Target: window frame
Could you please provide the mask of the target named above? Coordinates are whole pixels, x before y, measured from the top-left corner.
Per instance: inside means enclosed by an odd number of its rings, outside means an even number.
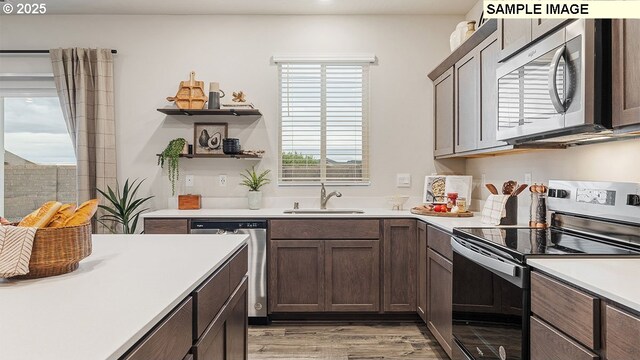
[[[273,59],[278,68],[278,154],[277,185],[281,187],[314,187],[319,186],[323,183],[333,186],[371,186],[371,162],[369,157],[370,113],[369,109],[371,92],[370,72],[371,64],[376,60],[374,55],[370,59],[366,58],[360,59],[359,57],[353,58],[346,57],[343,59],[333,57],[299,58],[299,57],[276,59],[275,55]],[[319,180],[301,181],[283,181],[281,175],[283,171],[283,165],[282,161],[283,147],[282,94],[282,65],[286,64],[298,64],[319,65],[323,67],[329,65],[339,66],[354,65],[362,66],[363,70],[362,125],[362,147],[363,169],[366,169],[367,176],[358,181],[345,181],[337,180],[333,181],[326,178],[326,160],[320,168],[321,175]],[[321,165],[322,159],[326,159],[326,136],[321,146]],[[322,115],[321,124],[321,128],[326,129],[326,116]],[[320,110],[324,114],[327,110],[324,108]],[[320,91],[326,92],[326,87]],[[321,86],[325,87],[326,83]]]

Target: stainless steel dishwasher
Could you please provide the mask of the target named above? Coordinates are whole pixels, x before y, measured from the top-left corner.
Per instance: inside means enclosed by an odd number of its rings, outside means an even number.
[[[248,234],[249,277],[248,298],[248,304],[249,323],[254,324],[263,324],[268,322],[267,313],[267,289],[266,266],[267,262],[266,255],[267,220],[216,220],[202,219],[202,220],[191,220],[191,234],[215,234],[219,235],[228,234]]]

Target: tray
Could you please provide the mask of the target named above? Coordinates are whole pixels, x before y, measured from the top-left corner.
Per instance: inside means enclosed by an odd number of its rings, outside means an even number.
[[[411,213],[419,215],[431,216],[440,217],[457,217],[461,218],[468,217],[474,217],[473,213],[469,211],[460,213],[440,212],[431,211],[427,210],[424,206],[420,206],[410,209]]]

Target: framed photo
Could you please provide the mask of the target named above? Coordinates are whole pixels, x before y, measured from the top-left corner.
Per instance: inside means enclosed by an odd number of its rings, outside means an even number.
[[[208,155],[223,154],[223,142],[222,140],[228,137],[228,123],[194,123],[194,155]]]

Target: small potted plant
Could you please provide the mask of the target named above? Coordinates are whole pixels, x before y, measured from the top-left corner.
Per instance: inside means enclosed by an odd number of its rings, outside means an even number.
[[[162,152],[158,157],[158,164],[164,169],[165,160],[168,167],[167,171],[169,180],[171,183],[172,195],[175,195],[175,184],[179,177],[179,159],[180,155],[184,153],[184,150],[187,143],[184,138],[178,138],[170,141],[166,148]]]
[[[256,174],[255,167],[250,168],[252,169],[246,169],[245,173],[241,173],[241,176],[245,179],[240,183],[249,188],[248,201],[249,209],[256,210],[260,209],[262,202],[262,193],[259,189],[263,186],[270,183],[270,181],[267,176],[271,170],[266,170],[260,174]]]

